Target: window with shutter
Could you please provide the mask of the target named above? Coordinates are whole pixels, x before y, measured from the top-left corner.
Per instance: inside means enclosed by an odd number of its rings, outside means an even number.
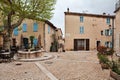
[[[84,22],[84,17],[82,16],[80,16],[80,22]]]
[[[112,42],[109,42],[109,47],[112,48]]]
[[[103,31],[101,31],[101,35],[103,35]]]
[[[38,25],[39,24],[35,23],[33,25],[33,32],[37,32],[38,30]]]
[[[18,36],[18,27],[16,27],[13,32],[14,36]]]
[[[110,18],[107,18],[106,21],[107,24],[110,25]]]
[[[83,34],[84,32],[84,27],[82,25],[80,28],[80,34]]]
[[[50,26],[48,24],[48,34],[50,34]]]
[[[25,32],[27,32],[27,24],[25,22],[22,27],[22,31]]]

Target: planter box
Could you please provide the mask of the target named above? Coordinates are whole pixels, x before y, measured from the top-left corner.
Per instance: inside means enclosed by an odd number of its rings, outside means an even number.
[[[112,71],[110,71],[110,76],[116,80],[120,80],[120,75],[119,75],[116,73]]]

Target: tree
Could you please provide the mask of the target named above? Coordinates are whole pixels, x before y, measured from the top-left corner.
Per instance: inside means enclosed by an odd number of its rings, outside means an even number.
[[[1,19],[0,24],[1,24],[0,27],[0,34],[3,35],[3,40],[4,40],[3,44],[3,48],[5,49],[9,49],[12,36],[13,30],[20,25],[25,18],[28,19],[30,19],[42,21],[48,20],[52,17],[53,13],[52,10],[54,10],[54,6],[56,2],[56,0],[0,0],[0,15]]]
[[[33,41],[35,37],[33,36],[28,37],[30,38],[31,44],[31,49],[33,46]]]

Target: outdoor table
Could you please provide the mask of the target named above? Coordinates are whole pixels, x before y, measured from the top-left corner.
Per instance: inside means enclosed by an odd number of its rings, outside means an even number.
[[[6,60],[7,60],[8,62],[9,58],[6,58],[10,56],[10,52],[5,52],[0,54],[4,57],[1,59]]]
[[[7,56],[10,56],[10,52],[5,52],[3,53],[0,54]]]

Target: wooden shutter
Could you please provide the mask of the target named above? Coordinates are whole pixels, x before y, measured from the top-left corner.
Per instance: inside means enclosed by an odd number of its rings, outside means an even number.
[[[74,39],[74,50],[77,51],[77,39]]]
[[[86,39],[86,50],[89,50],[89,44],[90,46],[89,40],[90,39]]]

